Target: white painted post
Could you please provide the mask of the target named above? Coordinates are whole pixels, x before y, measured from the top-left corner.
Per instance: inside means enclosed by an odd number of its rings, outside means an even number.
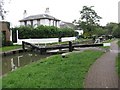
[[[24,56],[22,55],[23,56],[18,56],[18,66],[20,66],[20,58]]]
[[[17,32],[17,43],[19,39],[18,38],[18,29]]]
[[[103,43],[103,46],[111,46],[111,43]]]
[[[10,30],[10,41],[12,41],[12,30]]]
[[[13,57],[11,60],[11,66],[13,72],[15,69],[15,65],[13,61]]]

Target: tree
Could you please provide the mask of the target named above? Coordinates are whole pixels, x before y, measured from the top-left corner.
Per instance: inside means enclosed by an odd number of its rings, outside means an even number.
[[[95,6],[86,7],[88,6],[83,6],[83,8],[80,12],[81,17],[80,18],[78,22],[78,23],[81,29],[82,28],[84,31],[84,35],[91,36],[92,36],[93,32],[94,32],[94,28],[97,26],[99,26],[98,21],[99,23],[100,19],[103,19],[99,16],[98,16],[96,12],[94,11],[96,10],[91,9]]]
[[[118,28],[118,24],[117,23],[109,22],[111,23],[107,23],[106,27],[107,33],[105,34],[109,35],[112,35],[114,31]]]
[[[106,30],[99,26],[100,27],[96,27],[94,31],[94,35],[98,36],[105,35],[106,34]]]
[[[5,15],[6,15],[8,11],[7,10],[6,11],[4,7],[5,3],[5,0],[0,0],[0,16],[3,21],[5,19]],[[11,0],[8,0],[10,1],[6,1],[10,3]]]
[[[2,20],[4,20],[4,17],[5,11],[3,7],[4,5],[4,1],[2,0],[0,0],[0,15]]]
[[[113,36],[117,38],[120,38],[120,22],[117,27],[118,28],[115,28],[113,32]]]

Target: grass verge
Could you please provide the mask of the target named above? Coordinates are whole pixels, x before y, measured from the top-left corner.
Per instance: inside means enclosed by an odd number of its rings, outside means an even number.
[[[68,55],[67,56],[66,58],[62,58],[61,55],[57,55],[51,56],[47,58],[42,60],[42,61],[33,62],[33,63],[21,68],[19,68],[15,71],[8,73],[8,75],[4,77],[3,76],[2,82],[3,80],[2,86],[3,84],[3,88],[83,88],[84,86],[84,80],[87,73],[90,67],[95,61],[98,58],[104,53],[100,51],[94,51],[89,50],[79,53],[75,53],[75,52]]]
[[[116,64],[119,77],[120,77],[120,53],[118,53],[118,57],[116,59],[117,64]],[[118,48],[120,48],[120,39],[118,42]]]
[[[118,57],[116,59],[116,65],[119,78],[120,76],[120,53],[118,53]]]
[[[104,43],[110,43],[115,40],[113,39],[109,39],[103,42]]]
[[[18,45],[15,45],[11,46],[5,46],[0,48],[0,52],[1,50],[3,52],[12,50],[21,48],[23,46]]]
[[[0,90],[2,90],[2,77],[0,77]]]

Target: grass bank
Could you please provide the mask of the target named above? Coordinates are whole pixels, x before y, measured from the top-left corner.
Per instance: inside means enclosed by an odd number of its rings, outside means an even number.
[[[2,80],[0,76],[0,90],[2,90]]]
[[[117,64],[117,69],[119,77],[120,77],[120,53],[118,53],[118,57],[116,58]],[[120,41],[119,39],[118,44],[119,50],[120,48]]]
[[[87,51],[76,53],[75,52],[68,55],[67,56],[66,58],[62,58],[61,55],[57,55],[51,56],[47,58],[40,61],[34,62],[33,63],[21,68],[19,68],[15,71],[14,72],[10,72],[7,76],[3,77],[3,88],[83,88],[84,86],[84,80],[87,73],[90,67],[95,61],[98,57],[99,58],[103,53],[104,52],[96,51],[87,50]]]
[[[102,42],[105,43],[110,43],[115,40],[113,39],[109,39]]]
[[[1,53],[3,50],[3,52],[12,50],[22,48],[22,46],[18,45],[15,45],[11,46],[5,46],[0,48]]]

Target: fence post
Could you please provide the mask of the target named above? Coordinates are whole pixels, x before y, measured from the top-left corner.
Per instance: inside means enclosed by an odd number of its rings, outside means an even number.
[[[72,42],[70,40],[69,43],[69,52],[72,52],[73,50],[72,46]]]
[[[24,41],[22,41],[22,46],[23,50],[25,50]]]
[[[46,49],[45,48],[41,48],[40,51],[40,53],[41,55],[46,54]]]

